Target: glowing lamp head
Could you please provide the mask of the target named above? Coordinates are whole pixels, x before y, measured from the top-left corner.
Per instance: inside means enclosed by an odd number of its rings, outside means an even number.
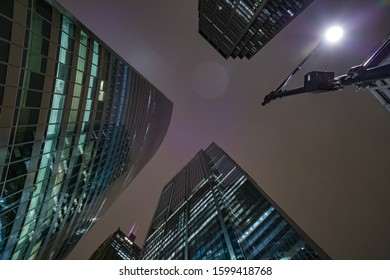
[[[325,39],[329,42],[336,42],[340,40],[342,38],[343,34],[343,29],[341,27],[337,26],[329,28],[325,34]]]

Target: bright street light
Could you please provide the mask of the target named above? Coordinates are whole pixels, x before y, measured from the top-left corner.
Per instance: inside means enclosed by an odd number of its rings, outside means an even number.
[[[326,31],[325,36],[326,40],[330,42],[336,42],[340,40],[342,38],[343,34],[343,30],[342,28],[338,26],[335,26],[330,28]]]
[[[296,72],[300,70],[304,62],[322,45],[327,41],[335,42],[341,38],[343,33],[341,27],[328,29],[325,37],[317,45],[304,59],[274,92],[273,91],[264,97],[262,104],[263,106],[275,99],[303,93],[317,93],[328,92],[342,89],[346,86],[355,85],[359,88],[370,88],[375,89],[382,88],[382,86],[378,86],[377,81],[382,81],[384,84],[384,80],[390,78],[390,64],[381,65],[381,63],[390,53],[390,34],[385,38],[364,63],[351,67],[347,74],[335,77],[334,72],[314,71],[307,73],[304,78],[304,85],[298,88],[287,90],[285,88],[289,80]]]
[[[329,28],[323,37],[317,44],[315,47],[302,61],[281,84],[275,91],[273,91],[265,97],[263,102],[262,104],[263,106],[268,103],[275,98],[275,96],[282,92],[286,91],[286,86],[289,81],[293,76],[297,72],[302,68],[302,66],[326,41],[331,42],[335,42],[341,39],[343,32],[342,28],[337,26],[338,27],[333,27]]]

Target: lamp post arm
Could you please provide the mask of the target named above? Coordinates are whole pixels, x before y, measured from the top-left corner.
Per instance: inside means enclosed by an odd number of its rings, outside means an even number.
[[[361,87],[365,87],[370,85],[368,83],[390,78],[390,64],[384,64],[386,65],[378,66],[366,69],[365,67],[361,65],[353,67],[350,70],[347,74],[336,77],[334,81],[336,86],[356,85]]]
[[[344,88],[344,86],[354,85],[365,88],[371,86],[371,83],[376,81],[390,78],[390,63],[385,65],[379,66],[366,69],[363,65],[359,65],[351,68],[348,73],[337,77],[332,78],[328,80],[324,83],[320,83],[309,86],[308,84],[308,80],[305,80],[305,85],[302,87],[290,90],[285,90],[277,92],[272,92],[265,97],[262,103],[263,106],[267,104],[273,100],[284,97],[304,93],[315,93],[328,92],[338,90]],[[322,75],[328,76],[327,72],[321,72],[315,71],[311,73],[318,73]]]
[[[288,96],[295,95],[307,92],[304,86],[299,88],[292,89],[290,90],[286,90],[275,92],[274,91],[269,94],[266,96],[265,97],[262,103],[262,106],[264,106],[274,100],[278,98],[280,98]]]
[[[301,69],[303,64],[313,55],[322,44],[322,41],[320,41],[316,46],[301,62],[289,75],[279,86],[274,92],[276,93],[280,91],[284,91],[286,86],[291,78]]]

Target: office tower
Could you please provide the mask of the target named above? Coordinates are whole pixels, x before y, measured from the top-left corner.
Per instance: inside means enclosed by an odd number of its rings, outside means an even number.
[[[134,243],[135,239],[135,235],[130,231],[129,237],[119,229],[116,231],[105,240],[93,254],[90,258],[92,260],[138,260],[141,252],[141,248]]]
[[[329,258],[260,188],[220,147],[219,147],[213,142],[206,150],[202,150],[164,187],[152,220],[141,255],[141,259],[187,259],[191,260],[202,259],[237,259],[325,259]]]
[[[33,0],[0,0],[0,207],[0,259],[63,259],[133,179],[155,153],[162,141],[168,128],[172,111],[172,103],[164,95],[55,1]]]
[[[297,16],[301,12],[314,0],[242,0],[238,1],[232,0],[199,0],[198,8],[199,26],[199,33],[224,57],[241,58],[245,57],[249,59],[255,54]]]

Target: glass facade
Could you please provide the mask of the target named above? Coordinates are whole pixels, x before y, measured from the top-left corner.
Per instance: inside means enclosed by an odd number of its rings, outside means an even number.
[[[237,57],[241,58],[245,57],[249,59],[255,54],[278,33],[302,11],[314,0],[210,0],[199,0],[198,8],[199,16],[199,33],[222,55],[226,58],[230,57],[235,58]]]
[[[129,237],[119,229],[106,239],[98,249],[94,252],[90,258],[92,260],[138,260],[141,252],[141,248],[134,243],[135,237],[132,233]]]
[[[164,187],[147,235],[141,258],[163,260],[169,259],[210,260],[299,259],[329,259],[328,255],[307,236],[255,183],[223,150],[213,143],[206,150],[202,150]]]
[[[156,152],[166,133],[172,112],[172,102],[92,33],[54,1],[34,0],[1,0],[0,5],[0,259],[63,259],[99,217],[112,203]]]

